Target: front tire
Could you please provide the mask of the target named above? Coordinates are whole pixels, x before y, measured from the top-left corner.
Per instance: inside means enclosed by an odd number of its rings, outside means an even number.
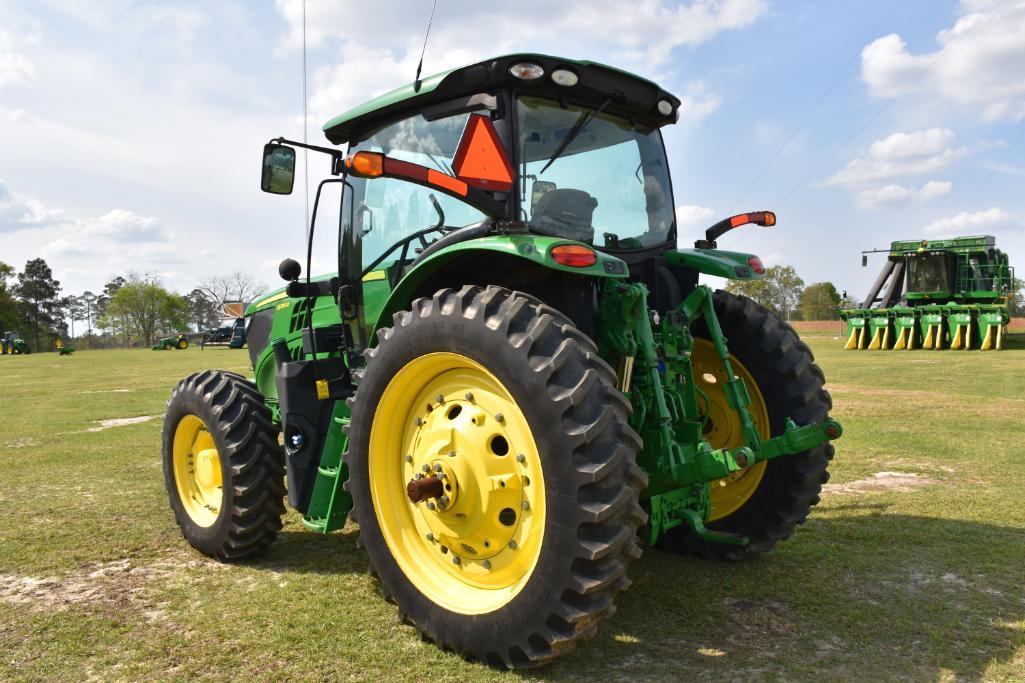
[[[821,487],[829,480],[828,465],[835,451],[828,443],[804,452],[761,462],[735,476],[712,483],[712,515],[707,528],[748,536],[751,544],[741,547],[702,540],[687,527],[676,527],[660,540],[662,547],[687,554],[728,559],[744,559],[770,550],[777,542],[789,538],[797,526],[804,523],[812,507],[818,503]],[[763,439],[782,434],[787,416],[800,425],[824,422],[833,403],[824,388],[825,378],[807,345],[800,341],[795,331],[772,312],[746,297],[719,290],[714,293],[714,308],[729,348],[735,371],[744,379],[753,403],[749,408]],[[727,422],[734,414],[726,403],[721,363],[713,352],[707,327],[701,322],[694,326],[695,346],[693,357],[695,380],[708,397],[710,421],[705,436],[714,448],[743,446],[738,419],[732,425]]]
[[[163,472],[170,505],[184,538],[199,551],[223,561],[236,560],[261,551],[272,543],[281,527],[284,511],[284,460],[270,412],[255,386],[238,374],[221,371],[205,371],[190,376],[178,383],[168,402],[163,431]]]
[[[634,461],[641,442],[627,424],[629,404],[615,388],[613,371],[598,357],[594,343],[553,310],[524,295],[498,287],[468,286],[414,301],[410,310],[396,314],[394,327],[379,331],[379,344],[368,352],[352,405],[347,484],[372,570],[404,619],[435,644],[495,666],[515,668],[539,665],[572,650],[615,610],[614,597],[628,586],[627,567],[641,554],[635,533],[646,518],[637,501],[647,477]],[[435,475],[445,474],[443,497],[412,503],[405,486]]]

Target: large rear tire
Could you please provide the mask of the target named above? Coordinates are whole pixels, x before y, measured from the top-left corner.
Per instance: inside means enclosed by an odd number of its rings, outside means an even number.
[[[277,441],[278,432],[256,386],[233,372],[205,371],[190,376],[178,383],[168,402],[163,431],[163,472],[170,505],[183,535],[190,544],[203,553],[221,560],[236,560],[261,551],[272,543],[282,526],[285,490],[283,453]]]
[[[361,542],[386,595],[397,603],[401,617],[434,643],[495,666],[515,668],[539,665],[571,651],[615,611],[615,595],[628,587],[627,568],[640,554],[636,531],[646,518],[637,500],[647,478],[634,461],[641,442],[628,425],[629,404],[615,388],[613,371],[599,358],[594,344],[557,312],[527,296],[498,287],[468,286],[414,301],[410,310],[396,314],[393,327],[379,331],[377,347],[368,351],[352,406],[350,441],[345,458]],[[434,497],[413,502],[411,491],[430,479],[438,488]]]
[[[660,540],[662,547],[689,554],[728,559],[743,559],[770,550],[777,542],[789,538],[797,526],[804,523],[812,507],[818,503],[821,486],[829,480],[828,465],[834,454],[833,445],[825,444],[804,452],[764,461],[735,476],[713,483],[711,520],[707,528],[749,536],[751,543],[742,547],[706,541],[696,536],[688,527],[675,527]],[[736,373],[743,377],[753,401],[750,409],[763,438],[782,434],[788,416],[800,425],[825,421],[833,402],[823,387],[825,379],[808,346],[800,341],[795,331],[772,312],[746,297],[719,290],[714,293],[714,308],[728,344]],[[726,405],[722,377],[713,377],[722,365],[712,356],[707,328],[702,321],[693,328],[696,341],[693,357],[696,381],[709,398],[705,413],[713,416],[705,435],[713,447],[738,446],[743,443],[738,425],[715,424],[716,410],[728,420],[732,414]]]

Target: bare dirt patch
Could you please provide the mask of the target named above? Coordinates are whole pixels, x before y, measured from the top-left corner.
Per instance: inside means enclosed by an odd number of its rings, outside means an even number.
[[[137,417],[112,419],[97,421],[98,426],[84,430],[88,432],[98,432],[112,428],[137,424],[149,421],[158,417],[158,415],[152,415],[148,416],[141,416]]]
[[[152,595],[154,587],[181,581],[193,581],[199,578],[193,570],[199,568],[221,570],[228,567],[209,560],[168,558],[145,564],[138,564],[129,558],[93,565],[62,577],[38,577],[0,574],[0,601],[21,605],[40,611],[64,611],[79,605],[135,610],[148,621],[164,620],[166,604],[155,600]]]
[[[939,483],[940,480],[917,473],[885,471],[875,473],[870,477],[842,484],[827,484],[822,487],[822,492],[828,494],[858,494],[882,492],[910,492],[931,484]]]
[[[38,440],[31,438],[22,438],[3,444],[3,448],[18,449],[32,447],[40,445]]]

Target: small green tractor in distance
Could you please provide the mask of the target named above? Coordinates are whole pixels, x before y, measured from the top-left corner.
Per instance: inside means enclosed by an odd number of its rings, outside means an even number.
[[[596,63],[523,53],[496,58],[420,80],[338,116],[324,126],[330,148],[276,139],[264,147],[262,190],[285,195],[292,191],[296,146],[328,154],[332,177],[321,182],[314,201],[305,278],[299,263],[286,258],[278,270],[288,285],[253,302],[247,310],[247,342],[255,379],[224,371],[204,371],[182,380],[169,399],[163,430],[163,466],[171,506],[185,538],[200,552],[234,561],[269,547],[281,528],[285,496],[310,530],[327,533],[355,520],[372,570],[404,621],[437,645],[499,667],[534,667],[571,651],[616,610],[616,596],[630,585],[628,570],[645,545],[714,558],[751,558],[790,536],[817,502],[841,427],[828,416],[832,404],[810,350],[785,322],[750,300],[699,284],[701,274],[742,280],[765,276],[758,256],[716,249],[717,237],[744,224],[774,225],[775,215],[760,211],[727,218],[708,229],[693,249],[679,249],[669,168],[660,129],[677,121],[680,100],[648,80]],[[311,279],[309,265],[317,220],[338,226],[338,273]]]
[[[1010,318],[1008,299],[1015,282],[1014,269],[1009,265],[1008,256],[995,246],[995,238],[990,235],[931,240],[894,241],[889,250],[872,250],[863,252],[862,265],[867,265],[867,253],[889,253],[886,263],[860,307],[841,311],[841,317],[846,323],[846,350],[970,349],[1001,350]]]
[[[155,351],[176,349],[177,350],[186,350],[189,346],[189,341],[187,335],[180,333],[175,336],[171,336],[160,339],[150,348]]]
[[[31,349],[26,341],[16,332],[5,332],[0,340],[0,354],[7,355],[26,355],[31,353]]]

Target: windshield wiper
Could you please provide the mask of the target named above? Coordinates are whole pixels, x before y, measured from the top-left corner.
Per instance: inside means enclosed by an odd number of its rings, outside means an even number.
[[[611,102],[612,98],[607,98],[597,109],[584,112],[578,118],[569,132],[554,152],[543,168],[539,171],[538,175],[543,174],[561,155],[565,150],[593,118],[602,112],[607,105]]]

